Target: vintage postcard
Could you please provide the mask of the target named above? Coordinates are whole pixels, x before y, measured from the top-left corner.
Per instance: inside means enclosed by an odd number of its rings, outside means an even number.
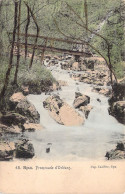
[[[125,194],[125,43],[124,33],[125,29],[125,0],[0,0],[0,194]]]

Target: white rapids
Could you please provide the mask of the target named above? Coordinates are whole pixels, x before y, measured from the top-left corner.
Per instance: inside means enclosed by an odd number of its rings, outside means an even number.
[[[65,100],[68,104],[72,106],[75,98],[75,92],[79,91],[84,94],[90,96],[90,103],[93,107],[90,113],[88,118],[82,126],[73,127],[69,127],[61,125],[57,123],[50,117],[48,111],[43,108],[43,102],[48,96],[43,93],[40,95],[29,95],[28,100],[35,106],[37,110],[40,114],[40,122],[44,129],[40,131],[30,132],[26,132],[26,136],[30,138],[33,144],[35,150],[35,154],[36,158],[52,160],[70,161],[89,160],[105,160],[105,156],[106,152],[114,148],[115,148],[117,141],[124,139],[124,126],[121,124],[113,117],[108,114],[108,98],[104,96],[94,92],[92,92],[92,85],[81,83],[70,78],[68,70],[62,70],[58,63],[57,66],[53,66],[49,67],[54,77],[58,80],[65,80],[68,84],[67,86],[63,86],[61,90],[53,93],[59,94],[61,99]],[[50,152],[46,153],[46,148],[50,148]],[[100,102],[96,101],[98,97],[102,101]]]

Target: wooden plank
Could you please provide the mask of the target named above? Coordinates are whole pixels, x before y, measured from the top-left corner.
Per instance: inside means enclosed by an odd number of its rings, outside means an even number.
[[[46,51],[55,52],[59,52],[63,53],[61,52],[65,53],[78,56],[83,56],[90,57],[91,55],[91,53],[77,51],[67,50],[69,49],[64,49],[53,47],[46,47]],[[38,50],[44,51],[44,46],[38,45],[34,47],[36,48],[34,49],[40,49]],[[35,46],[32,44],[27,44],[28,48],[32,48]],[[20,43],[21,48],[22,47],[25,47],[25,43]],[[15,46],[17,46],[17,42],[15,42]]]
[[[39,34],[38,38],[52,40],[61,42],[65,42],[71,44],[77,44],[86,45],[88,44],[83,41],[83,42],[72,41],[59,38],[53,38],[45,36],[40,36]],[[27,37],[34,37],[35,39],[36,35],[32,34],[28,34]],[[20,36],[24,36],[25,38],[25,34],[24,33],[20,33]],[[8,33],[11,34],[12,34],[12,32]]]

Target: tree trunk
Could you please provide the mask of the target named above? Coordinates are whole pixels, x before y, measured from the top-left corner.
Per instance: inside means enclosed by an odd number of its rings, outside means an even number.
[[[30,14],[29,7],[27,7],[27,22],[25,30],[25,60],[27,56],[27,42],[28,36],[27,38],[29,23],[30,25]]]
[[[2,34],[2,12],[1,14],[2,10],[2,1],[0,1],[0,34]],[[2,52],[2,43],[3,45],[2,41],[2,37],[0,35],[0,55]]]
[[[39,34],[39,27],[37,23],[36,18],[33,13],[31,9],[25,1],[25,4],[29,10],[30,13],[36,26],[37,30],[36,36],[33,49],[32,55],[29,67],[30,69],[32,66],[32,65],[35,53],[35,47],[36,47]]]
[[[17,55],[17,62],[15,74],[14,79],[14,84],[17,84],[17,77],[19,68],[20,54],[20,25],[21,11],[21,0],[19,2],[19,10],[18,19],[18,23],[17,32],[18,30],[17,37],[17,44],[18,42],[17,46],[18,50]]]
[[[87,0],[84,0],[84,4],[85,18],[86,28],[89,28],[88,27],[88,11]],[[88,30],[86,29],[86,35],[88,39]]]

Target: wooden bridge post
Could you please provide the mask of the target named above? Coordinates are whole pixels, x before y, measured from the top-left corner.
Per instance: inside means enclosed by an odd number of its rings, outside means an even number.
[[[46,48],[46,44],[47,46],[48,39],[46,37],[45,42],[45,44],[43,50],[43,52],[41,54],[41,65],[44,59],[44,55]]]

